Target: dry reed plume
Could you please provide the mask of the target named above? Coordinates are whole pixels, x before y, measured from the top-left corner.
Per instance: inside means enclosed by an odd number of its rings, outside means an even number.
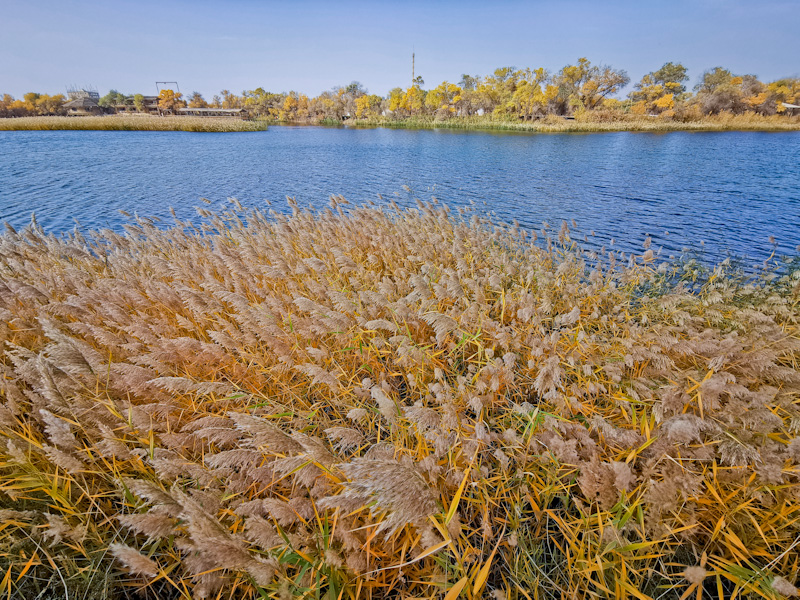
[[[658,265],[651,249],[627,258],[580,250],[565,225],[552,239],[426,204],[412,210],[365,207],[345,211],[340,197],[323,214],[294,210],[292,217],[236,209],[221,217],[201,209],[202,226],[180,221],[166,231],[141,218],[122,235],[109,231],[60,239],[33,227],[0,236],[0,516],[0,594],[30,598],[43,586],[106,598],[137,591],[159,598],[406,598],[542,598],[777,597],[797,594],[800,559],[800,310],[800,270],[746,283],[718,267],[699,284],[687,285],[681,265]]]

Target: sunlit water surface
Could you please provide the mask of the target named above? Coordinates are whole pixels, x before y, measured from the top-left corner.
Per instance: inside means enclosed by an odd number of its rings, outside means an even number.
[[[474,204],[481,213],[494,212],[499,221],[517,220],[523,227],[540,229],[544,220],[557,229],[561,221],[575,219],[594,247],[616,240],[615,249],[637,250],[648,233],[665,258],[688,247],[702,251],[707,259],[718,260],[730,253],[760,262],[776,249],[778,254],[796,254],[800,238],[800,132],[776,133],[731,132],[699,133],[513,134],[505,133],[298,127],[273,127],[264,132],[231,134],[167,132],[0,132],[0,220],[19,228],[30,222],[31,212],[48,232],[65,232],[75,227],[120,229],[126,219],[119,210],[171,220],[168,209],[173,206],[179,218],[199,221],[194,209],[204,197],[220,208],[233,196],[247,206],[263,207],[268,199],[276,210],[287,210],[285,196],[295,197],[301,206],[324,207],[331,194],[341,194],[355,204],[392,199],[405,206],[435,197],[452,207]]]

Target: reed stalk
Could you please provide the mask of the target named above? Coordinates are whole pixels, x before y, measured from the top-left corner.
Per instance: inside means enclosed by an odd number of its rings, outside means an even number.
[[[200,220],[163,229],[140,217],[119,233],[110,231],[55,237],[33,226],[0,237],[0,594],[14,598],[38,597],[48,587],[64,597],[239,598],[591,598],[777,598],[797,594],[800,547],[800,269],[796,260],[757,277],[688,262],[664,262],[646,239],[636,254],[582,250],[568,224],[530,232],[436,205],[349,208],[338,196],[324,212],[263,213],[235,207],[221,216],[199,208]]]

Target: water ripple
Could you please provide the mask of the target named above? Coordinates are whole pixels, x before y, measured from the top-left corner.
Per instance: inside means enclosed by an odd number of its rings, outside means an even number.
[[[196,218],[194,209],[202,196],[222,207],[229,196],[258,207],[267,199],[282,207],[286,196],[294,197],[304,206],[324,207],[330,194],[342,194],[355,204],[377,200],[378,194],[407,206],[434,196],[454,207],[474,203],[480,210],[493,211],[501,219],[538,229],[545,220],[556,228],[562,219],[575,220],[597,247],[615,238],[615,249],[636,250],[649,233],[665,255],[701,245],[712,259],[732,253],[760,261],[773,251],[767,236],[775,235],[778,253],[795,254],[800,236],[800,133],[757,133],[747,132],[654,134],[536,135],[443,131],[369,130],[274,127],[265,132],[241,134],[194,134],[167,132],[0,132],[0,220],[24,227],[34,211],[40,224],[50,231],[72,230],[77,218],[85,228],[109,227],[118,229],[125,220],[119,210],[171,220],[168,210],[172,205],[181,219]]]

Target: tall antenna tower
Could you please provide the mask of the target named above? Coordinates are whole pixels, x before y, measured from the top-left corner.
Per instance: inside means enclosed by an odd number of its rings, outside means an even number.
[[[415,54],[412,50],[412,86],[414,85],[415,79]]]

